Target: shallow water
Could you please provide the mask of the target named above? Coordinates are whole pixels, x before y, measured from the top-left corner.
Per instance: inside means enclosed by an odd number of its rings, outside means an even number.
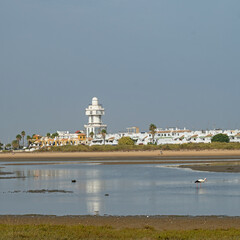
[[[58,164],[42,165],[4,165],[4,162],[0,166],[0,171],[9,172],[15,172],[11,175],[0,175],[0,177],[5,177],[16,176],[21,178],[4,179],[0,179],[0,214],[26,214],[71,215],[120,215],[124,216],[129,215],[217,215],[240,216],[240,174],[236,173],[224,173],[202,172],[156,164],[140,164],[102,165],[95,163],[73,163],[59,162]],[[196,188],[194,181],[199,178],[205,177],[209,180],[200,187]],[[43,190],[62,190],[70,192],[60,192],[28,193],[29,190]],[[76,183],[72,183],[71,179],[76,179]]]

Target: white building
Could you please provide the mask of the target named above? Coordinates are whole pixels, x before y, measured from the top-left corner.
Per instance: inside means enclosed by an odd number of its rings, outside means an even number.
[[[71,133],[68,131],[57,131],[58,135],[58,138],[61,139],[74,139],[78,138],[78,134],[80,133]]]
[[[211,143],[211,140],[214,135],[221,133],[228,135],[230,139],[230,142],[240,142],[240,130],[236,129],[237,130],[223,130],[219,129],[209,130],[200,130],[194,131],[187,129],[169,128],[167,129],[157,129],[156,133],[154,137],[154,141],[157,145],[170,144],[198,143]],[[118,145],[118,140],[122,137],[129,137],[134,140],[136,145],[146,145],[152,143],[152,134],[149,132],[131,132],[127,131],[127,132],[107,134],[105,144],[108,145]],[[103,139],[100,137],[93,139],[89,145],[103,145]]]
[[[92,104],[87,107],[89,108],[86,108],[85,112],[88,117],[88,124],[84,126],[86,130],[86,136],[89,137],[91,132],[93,132],[95,136],[100,133],[103,129],[107,130],[107,125],[104,125],[102,122],[102,117],[105,113],[104,108],[98,102],[98,100],[95,96],[93,99],[92,97]]]

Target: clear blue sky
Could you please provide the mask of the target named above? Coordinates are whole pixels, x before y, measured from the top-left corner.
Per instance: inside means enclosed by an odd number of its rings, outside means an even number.
[[[91,101],[92,97],[96,96],[106,109],[106,115],[103,119],[108,126],[108,132],[120,131],[130,126],[139,126],[141,130],[147,130],[150,122],[160,127],[176,126],[197,129],[217,128],[230,129],[240,128],[240,113],[239,109],[240,95],[240,0],[182,0],[40,0],[0,0],[0,138],[4,142],[10,142],[24,129],[28,135],[35,133],[44,134],[58,130],[81,130],[86,122],[85,109]]]

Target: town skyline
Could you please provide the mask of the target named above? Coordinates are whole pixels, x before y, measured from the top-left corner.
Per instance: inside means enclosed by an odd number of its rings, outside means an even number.
[[[11,142],[17,134],[24,130],[26,134],[54,132],[58,130],[82,130],[87,121],[84,111],[93,96],[97,96],[106,110],[103,120],[108,126],[108,132],[124,131],[127,127],[137,126],[145,132],[151,123],[163,128],[172,127],[195,129],[240,129],[240,114],[238,110],[240,82],[239,58],[240,54],[239,44],[240,40],[239,26],[240,22],[240,2],[235,0],[229,2],[221,0],[205,1],[164,1],[152,0],[148,2],[136,0],[130,1],[39,1],[1,1],[0,14],[0,28],[3,36],[0,40],[1,85],[0,92],[1,115],[0,140],[5,143]]]
[[[107,133],[110,134],[122,133],[127,132],[127,128],[135,127],[139,128],[140,132],[149,132],[149,125],[151,124],[155,124],[158,130],[162,129],[163,130],[167,130],[171,129],[171,130],[175,129],[174,130],[180,129],[178,130],[185,129],[195,131],[222,130],[239,130],[240,128],[226,128],[216,127],[214,123],[213,126],[214,127],[206,128],[190,128],[186,126],[182,127],[176,126],[178,125],[172,126],[161,126],[154,123],[149,123],[148,125],[141,129],[136,125],[126,126],[125,129],[120,129],[116,131],[108,131],[107,129]],[[52,128],[51,127],[52,131],[42,131],[36,132],[38,131],[30,132],[25,130],[22,130],[22,131],[15,134],[16,135],[21,135],[21,132],[23,131],[25,132],[26,131],[26,137],[27,135],[31,136],[35,134],[42,136],[46,136],[48,133],[53,134],[57,132],[58,131],[67,131],[71,133],[75,133],[77,131],[85,132],[86,134],[86,130],[85,126],[88,122],[88,116],[86,113],[85,116],[86,122],[82,124],[83,125],[79,128],[70,128],[72,127],[65,129],[56,129]],[[6,144],[13,142],[11,141],[16,139],[16,137],[14,137],[9,141],[4,142],[0,138],[0,142]],[[108,129],[108,125],[105,121],[102,123],[106,124],[106,128]],[[91,101],[90,100],[88,106],[92,105],[91,104]],[[103,104],[100,102],[99,104],[102,106]],[[85,110],[87,110],[86,107]],[[97,97],[92,97],[95,98]]]

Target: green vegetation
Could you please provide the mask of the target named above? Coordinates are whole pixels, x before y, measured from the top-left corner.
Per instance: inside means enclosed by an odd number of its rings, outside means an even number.
[[[11,148],[11,144],[9,142],[7,145],[6,143],[5,150],[7,150]]]
[[[150,124],[149,129],[149,130],[152,135],[152,142],[154,145],[154,137],[156,133],[156,129],[157,129],[156,125],[152,124]]]
[[[240,143],[230,143],[215,142],[211,143],[195,143],[175,144],[153,145],[118,145],[114,146],[108,145],[95,145],[91,146],[83,145],[76,145],[56,146],[44,148],[40,149],[39,151],[68,152],[100,152],[123,151],[142,151],[163,150],[161,151],[168,150],[172,151],[189,150],[194,150],[198,151],[203,150],[240,150]]]
[[[60,135],[56,132],[57,133],[53,133],[51,136],[52,139],[54,139],[54,138],[59,136]]]
[[[119,145],[134,145],[134,141],[129,137],[123,137],[119,139],[118,144]]]
[[[18,149],[19,147],[19,141],[17,140],[13,140],[12,143],[12,148],[14,149]]]
[[[16,137],[16,139],[18,142],[18,147],[20,147],[20,142],[22,138],[22,137],[19,133]]]
[[[94,132],[90,132],[89,134],[92,139],[94,135]]]
[[[24,139],[26,134],[25,131],[22,131],[21,134],[17,134],[16,136],[16,140],[15,138],[11,143],[10,145],[10,143],[6,144],[4,149],[5,151],[16,150],[23,148],[25,144],[24,143]],[[32,137],[28,136],[27,137],[28,140]],[[21,139],[22,141],[22,146],[20,143]],[[1,150],[1,145],[0,148]],[[29,144],[29,141],[28,142]]]
[[[212,137],[211,141],[214,142],[224,142],[229,143],[230,139],[229,139],[228,135],[224,134],[220,134],[222,133],[218,134]]]
[[[61,240],[66,239],[70,240],[81,239],[99,239],[103,240],[108,239],[150,239],[164,239],[175,240],[179,239],[184,240],[188,240],[193,239],[198,240],[207,239],[212,240],[239,239],[240,235],[240,229],[233,229],[197,230],[183,230],[175,231],[177,230],[165,231],[156,230],[150,226],[146,226],[140,229],[132,228],[116,229],[110,226],[94,226],[72,225],[50,225],[52,224],[38,225],[31,224],[27,225],[20,225],[0,224],[0,240],[11,239],[17,240],[26,239],[33,239],[38,240],[43,239],[48,240],[53,240],[57,239]]]
[[[28,148],[31,143],[31,139],[32,140],[31,136],[27,135],[26,139],[27,137],[28,146]]]
[[[102,129],[101,132],[102,137],[104,141],[104,146],[105,144],[105,140],[107,132],[105,129]]]
[[[24,148],[24,143],[25,131],[22,131],[21,134],[23,142],[23,145],[22,145]]]

